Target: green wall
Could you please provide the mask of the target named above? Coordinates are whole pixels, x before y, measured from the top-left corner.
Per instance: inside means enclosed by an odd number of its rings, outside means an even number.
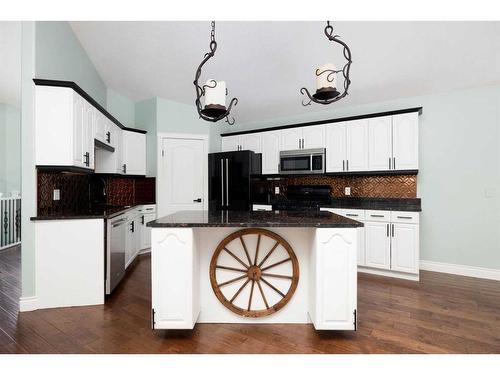
[[[147,131],[146,138],[146,149],[147,153],[146,157],[147,161],[147,176],[156,176],[156,165],[157,157],[156,153],[157,147],[157,98],[153,98],[142,101],[135,104],[135,121],[136,127]]]
[[[8,104],[0,103],[0,193],[4,193],[4,197],[9,196],[12,190],[21,191],[21,142],[20,138],[21,134],[21,118],[20,109]]]
[[[500,86],[491,86],[408,98],[337,109],[334,104],[327,110],[290,117],[278,118],[268,121],[238,124],[230,129],[225,125],[225,132],[252,129],[354,115],[423,106],[423,112],[419,120],[419,155],[418,196],[422,198],[422,208],[420,234],[422,260],[489,268],[500,269],[500,102]],[[307,111],[314,111],[315,107],[307,107]]]
[[[73,81],[77,84],[105,108],[107,92],[106,87],[88,56],[75,35],[68,22],[60,21],[36,21],[36,69],[35,67],[36,78]]]
[[[124,125],[128,127],[135,127],[135,105],[134,101],[127,97],[113,90],[108,88],[107,91],[106,110],[111,114],[117,119]]]

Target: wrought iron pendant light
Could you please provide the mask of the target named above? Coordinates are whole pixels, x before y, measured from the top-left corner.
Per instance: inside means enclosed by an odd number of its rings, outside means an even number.
[[[299,90],[302,94],[307,96],[310,100],[306,102],[302,101],[302,105],[305,106],[311,105],[312,102],[325,105],[338,101],[348,95],[348,89],[351,83],[349,75],[350,67],[352,62],[350,50],[346,43],[340,40],[338,35],[333,34],[333,28],[330,24],[330,21],[327,21],[327,25],[324,30],[326,37],[330,40],[343,46],[343,54],[347,62],[341,70],[337,70],[333,64],[326,64],[316,69],[317,90],[315,94],[311,95],[305,86]],[[337,89],[337,73],[340,73],[341,71],[344,79],[344,90],[341,94]]]
[[[196,72],[194,83],[196,90],[196,99],[195,103],[198,111],[199,117],[207,121],[216,122],[224,118],[228,124],[233,125],[235,121],[234,118],[229,119],[230,112],[233,105],[237,105],[239,99],[235,98],[231,100],[229,105],[226,109],[225,101],[228,93],[225,82],[212,79],[207,80],[205,84],[202,87],[198,82],[201,75],[201,70],[204,65],[210,58],[214,57],[217,47],[217,43],[215,39],[215,21],[212,21],[211,26],[212,27],[209,46],[210,52],[206,53]],[[204,96],[204,107],[202,107],[201,100]]]

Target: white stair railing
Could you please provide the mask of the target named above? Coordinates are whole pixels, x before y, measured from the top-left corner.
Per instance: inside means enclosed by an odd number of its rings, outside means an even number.
[[[11,197],[7,198],[0,198],[0,250],[20,244],[21,240],[21,197]]]

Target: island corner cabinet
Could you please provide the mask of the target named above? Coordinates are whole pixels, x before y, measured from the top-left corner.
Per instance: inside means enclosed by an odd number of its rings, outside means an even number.
[[[192,329],[196,323],[312,323],[317,330],[356,330],[357,298],[357,232],[362,223],[329,212],[257,211],[183,211],[147,223],[152,229],[151,277],[152,281],[152,329]]]

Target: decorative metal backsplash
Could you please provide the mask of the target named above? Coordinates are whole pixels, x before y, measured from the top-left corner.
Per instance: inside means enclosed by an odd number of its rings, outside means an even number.
[[[329,185],[332,189],[332,197],[345,197],[344,188],[351,187],[351,197],[382,198],[417,198],[417,175],[381,175],[379,176],[301,176],[282,178],[278,180],[268,181],[270,191],[274,191],[274,187],[280,187],[280,194],[285,195],[287,185]]]

